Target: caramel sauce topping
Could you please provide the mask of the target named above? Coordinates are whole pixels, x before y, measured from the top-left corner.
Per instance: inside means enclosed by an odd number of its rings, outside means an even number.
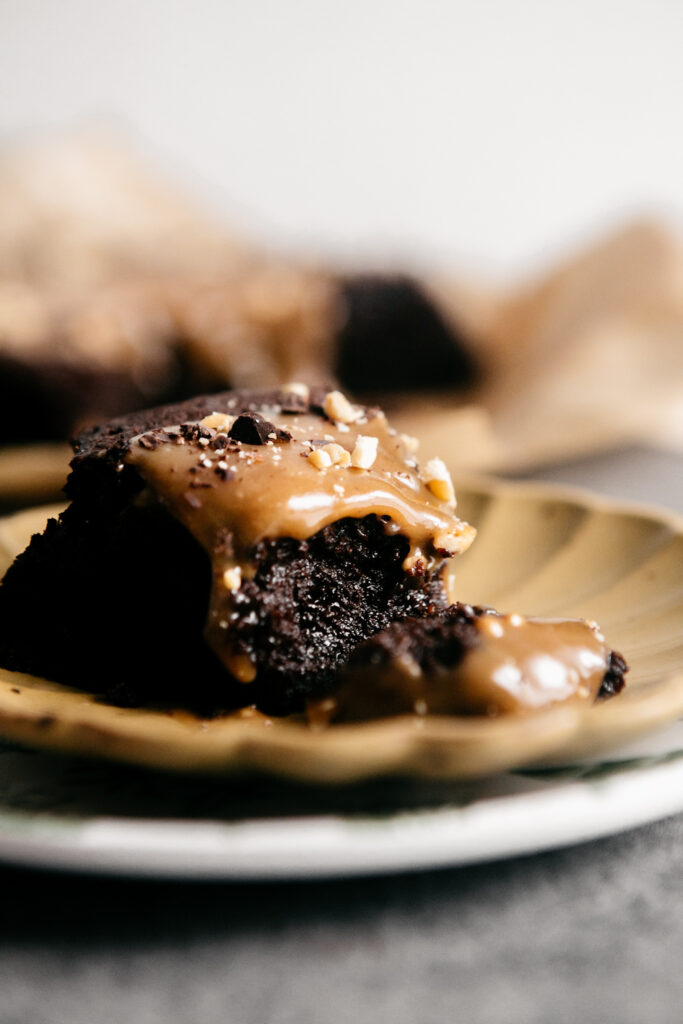
[[[326,417],[312,411],[284,413],[277,407],[264,407],[258,413],[216,412],[200,422],[146,433],[133,440],[126,458],[148,485],[143,495],[159,501],[188,529],[209,556],[214,574],[205,636],[210,645],[234,677],[248,684],[256,677],[256,665],[229,644],[230,624],[236,618],[235,595],[256,570],[255,549],[260,541],[273,538],[304,540],[341,518],[381,517],[388,532],[403,535],[410,544],[403,566],[407,573],[419,573],[468,548],[475,531],[456,516],[454,493],[446,467],[437,458],[418,471],[413,440],[391,430],[383,413],[355,407],[334,391],[325,398]],[[528,712],[562,702],[593,702],[609,665],[610,652],[596,626],[580,620],[542,619],[486,611],[474,620],[475,640],[455,667],[425,672],[411,656],[403,654],[384,664],[348,669],[339,697],[343,718],[381,717],[394,713],[495,715]],[[309,707],[310,727],[321,728],[338,713],[334,698]]]
[[[411,546],[403,566],[407,572],[419,572],[468,547],[476,532],[455,515],[455,502],[441,500],[420,477],[409,443],[390,428],[383,414],[358,409],[353,422],[334,421],[312,412],[288,414],[266,407],[259,411],[273,429],[260,444],[243,443],[229,436],[234,417],[228,416],[223,430],[205,426],[194,436],[181,428],[167,427],[159,444],[157,431],[134,439],[124,461],[134,466],[152,493],[188,529],[210,557],[214,576],[206,633],[207,641],[234,675],[246,683],[255,679],[256,669],[243,655],[231,653],[226,641],[234,595],[255,570],[254,548],[262,539],[290,537],[301,541],[344,517],[360,518],[372,514],[384,518],[386,531],[406,536]],[[205,419],[204,423],[219,423],[220,413]],[[353,459],[367,468],[353,466]]]
[[[426,672],[411,655],[399,654],[384,664],[348,669],[338,697],[338,709],[333,709],[330,715],[353,719],[371,718],[391,714],[474,714],[492,716],[527,713],[561,703],[576,702],[591,704],[595,699],[609,665],[610,651],[596,625],[579,619],[527,618],[517,614],[504,615],[488,611],[475,620],[476,642],[465,650],[463,659],[452,668],[438,667]]]
[[[485,614],[477,622],[479,644],[468,652],[457,672],[457,687],[466,710],[495,714],[528,711],[567,701],[594,701],[608,667],[610,651],[596,627],[581,619],[560,619],[528,618],[515,614],[507,615]]]

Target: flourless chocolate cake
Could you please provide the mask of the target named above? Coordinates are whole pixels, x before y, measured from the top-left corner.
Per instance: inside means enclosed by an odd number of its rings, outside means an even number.
[[[343,315],[336,342],[334,371],[344,387],[357,392],[404,392],[438,390],[461,391],[473,384],[479,374],[472,342],[452,319],[447,316],[417,280],[407,275],[364,274],[346,279],[340,283]],[[419,350],[421,359],[413,358]]]
[[[293,379],[340,381],[342,386],[369,395],[419,389],[461,391],[473,382],[475,367],[470,343],[414,279],[404,276],[359,275],[348,279],[311,269],[259,263],[228,274],[170,276],[89,289],[86,294],[63,294],[20,282],[0,282],[0,441],[62,440],[86,423],[121,414],[153,402],[172,402],[209,389],[252,387],[258,381],[275,387]],[[33,411],[29,421],[20,413],[28,407]]]
[[[447,559],[467,549],[476,532],[455,515],[455,496],[448,471],[439,458],[418,466],[415,440],[392,429],[380,409],[353,404],[341,393],[296,384],[282,390],[225,392],[137,413],[84,431],[77,439],[66,492],[72,503],[13,563],[0,588],[0,665],[96,693],[123,706],[162,705],[211,715],[250,705],[275,716],[306,710],[318,721],[353,720],[397,714],[500,714],[528,712],[566,701],[590,703],[621,691],[627,663],[607,645],[596,624],[576,619],[537,619],[464,604],[449,605],[443,575]]]
[[[122,704],[160,703],[210,713],[250,704],[275,715],[298,710],[333,689],[337,672],[359,643],[399,618],[432,615],[447,604],[442,578],[446,560],[469,546],[475,531],[456,517],[452,483],[440,459],[418,468],[413,439],[395,434],[380,410],[354,405],[343,394],[293,385],[288,390],[227,392],[135,414],[87,430],[78,437],[66,492],[72,503],[17,559],[0,587],[0,661],[4,666],[98,693]]]

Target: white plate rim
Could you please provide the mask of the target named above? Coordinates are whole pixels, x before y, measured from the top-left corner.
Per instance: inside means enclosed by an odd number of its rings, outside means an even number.
[[[645,767],[627,766],[598,781],[582,779],[552,785],[549,789],[477,801],[467,806],[397,811],[391,815],[346,818],[332,814],[271,820],[255,818],[240,822],[157,820],[91,816],[81,819],[0,809],[0,862],[21,867],[45,868],[88,874],[191,880],[242,881],[308,880],[383,874],[459,866],[543,851],[612,835],[683,811],[683,749],[676,759],[651,758]],[[639,502],[614,501],[581,488],[523,482],[525,495],[539,490],[595,508],[606,507],[652,517],[675,529],[681,529],[683,516]],[[493,481],[482,474],[462,474],[461,483],[473,489],[490,489]],[[519,490],[518,481],[495,481],[496,491]]]
[[[581,778],[532,792],[477,800],[464,806],[397,811],[391,815],[346,817],[333,814],[277,819],[256,818],[233,823],[164,819],[157,821],[112,817],[91,817],[83,821],[27,812],[0,812],[0,860],[7,864],[92,874],[187,880],[246,881],[307,880],[377,875],[458,866],[535,853],[612,835],[683,811],[683,750],[638,767],[620,764],[603,777]]]

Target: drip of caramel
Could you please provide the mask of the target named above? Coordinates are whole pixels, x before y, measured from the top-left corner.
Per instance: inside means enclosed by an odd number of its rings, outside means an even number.
[[[247,658],[232,651],[226,638],[233,612],[233,599],[243,580],[254,574],[254,547],[263,539],[289,537],[303,541],[328,525],[346,517],[359,518],[373,514],[383,519],[387,532],[405,535],[411,547],[404,563],[405,572],[419,572],[436,567],[448,555],[468,547],[476,532],[456,516],[453,502],[438,499],[421,479],[413,457],[404,441],[388,425],[383,413],[360,410],[352,423],[334,422],[314,413],[282,414],[277,407],[260,410],[275,429],[263,444],[239,443],[214,430],[203,430],[206,436],[193,438],[179,428],[167,427],[162,442],[147,443],[154,432],[134,438],[125,459],[145,479],[150,493],[187,527],[212,560],[213,582],[206,636],[209,644],[236,678],[251,683],[257,670]],[[360,437],[376,439],[376,455],[368,469],[339,463],[320,469],[309,456],[335,443],[351,455]],[[279,439],[277,431],[286,431],[290,440]]]
[[[479,714],[491,716],[526,713],[566,702],[593,703],[609,666],[610,651],[596,625],[579,619],[545,619],[486,612],[476,620],[476,642],[466,650],[458,665],[424,670],[412,656],[403,653],[382,664],[348,669],[338,697],[338,709],[331,713],[347,719],[359,719],[406,713],[427,714]]]
[[[527,618],[517,614],[505,615],[485,614],[477,622],[479,644],[467,653],[458,672],[458,687],[467,710],[494,714],[528,711],[565,701],[593,701],[596,697],[608,667],[610,651],[597,627],[579,619],[559,619]]]
[[[237,564],[243,564],[258,541],[264,538],[291,537],[302,540],[343,517],[386,516],[392,520],[388,528],[409,538],[413,553],[420,549],[427,558],[432,540],[442,532],[466,536],[472,531],[455,516],[452,506],[434,497],[422,482],[402,440],[390,430],[383,413],[348,430],[313,414],[269,416],[275,425],[292,433],[292,441],[213,449],[196,443],[167,443],[148,451],[134,439],[126,461],[132,463],[159,497],[211,555],[219,531],[230,529]],[[307,458],[314,448],[335,442],[350,452],[359,434],[378,438],[378,452],[371,469],[333,466],[320,471]]]

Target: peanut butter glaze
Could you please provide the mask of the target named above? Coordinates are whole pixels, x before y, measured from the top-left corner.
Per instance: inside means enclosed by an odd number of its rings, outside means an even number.
[[[515,614],[507,615],[487,611],[472,622],[469,634],[465,633],[462,655],[454,665],[438,664],[425,667],[409,651],[398,648],[395,655],[378,663],[371,662],[347,669],[332,717],[359,719],[406,713],[427,714],[478,714],[492,716],[527,713],[561,703],[573,702],[590,704],[596,699],[610,664],[611,653],[596,625],[583,620],[530,618]]]
[[[419,573],[469,545],[476,531],[456,517],[454,503],[438,499],[421,479],[407,444],[389,427],[383,413],[360,410],[353,423],[336,422],[310,411],[285,415],[275,407],[264,407],[260,412],[275,429],[261,445],[234,441],[227,432],[231,423],[218,430],[203,426],[194,433],[185,427],[171,427],[134,438],[124,458],[146,482],[150,493],[183,523],[208,554],[212,564],[213,582],[206,631],[207,641],[233,675],[247,683],[255,679],[256,669],[252,663],[230,649],[229,632],[234,599],[242,580],[254,574],[254,547],[263,539],[289,537],[303,541],[330,524],[346,517],[359,518],[373,514],[384,519],[386,531],[407,537],[411,550],[404,563],[405,572]],[[377,439],[376,454],[368,469],[336,464],[319,469],[308,456],[334,443],[352,455],[360,437]],[[216,422],[212,415],[205,422]]]
[[[570,700],[592,702],[596,697],[608,667],[610,651],[598,630],[584,620],[529,618],[514,614],[508,615],[485,614],[476,622],[480,643],[467,653],[460,667],[458,685],[468,710],[496,714],[534,710],[549,705]]]
[[[442,532],[468,539],[474,532],[457,518],[451,506],[433,496],[420,478],[403,442],[391,432],[383,413],[344,432],[339,426],[310,413],[293,416],[269,417],[275,425],[293,434],[290,442],[269,441],[262,445],[239,444],[213,449],[195,442],[167,443],[148,451],[136,439],[125,461],[133,464],[146,481],[210,554],[213,550],[218,530],[230,529],[238,562],[245,559],[258,541],[267,537],[308,538],[323,527],[346,516],[357,518],[370,514],[390,517],[389,529],[409,537],[412,549],[432,558],[432,540]],[[377,456],[370,470],[335,466],[318,470],[306,457],[317,447],[335,442],[350,452],[359,434],[379,438]]]

